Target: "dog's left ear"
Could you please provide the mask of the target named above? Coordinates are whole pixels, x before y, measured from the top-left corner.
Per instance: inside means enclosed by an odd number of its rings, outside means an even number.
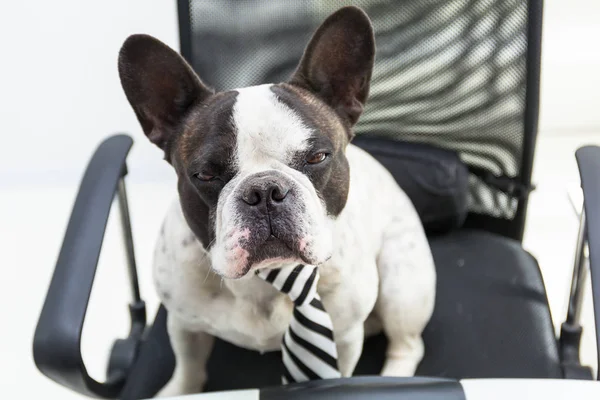
[[[342,8],[328,17],[314,34],[306,49],[298,67],[290,82],[308,89],[315,93],[325,101],[344,119],[352,126],[358,121],[368,96],[375,53],[375,41],[372,25],[367,15],[359,8],[350,6]]]

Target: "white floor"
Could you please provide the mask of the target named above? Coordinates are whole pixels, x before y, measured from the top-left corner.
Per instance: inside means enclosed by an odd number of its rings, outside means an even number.
[[[33,364],[31,346],[35,326],[58,252],[77,188],[73,186],[60,188],[36,186],[0,190],[0,251],[3,273],[0,283],[0,314],[3,318],[4,326],[0,343],[0,389],[4,398],[77,399],[82,398],[41,376]],[[564,317],[577,229],[577,219],[567,196],[567,189],[579,185],[574,155],[577,146],[593,142],[600,144],[600,134],[584,133],[566,136],[554,133],[541,136],[534,174],[538,189],[532,194],[525,245],[540,261],[554,318],[557,326]],[[126,335],[128,327],[126,303],[129,297],[123,251],[121,247],[119,228],[116,213],[111,218],[84,331],[83,348],[85,361],[92,376],[103,379],[107,352],[114,337]],[[149,268],[153,243],[165,210],[176,190],[172,183],[158,184],[132,185],[129,189],[137,256],[142,292],[151,317],[158,303],[152,288]],[[588,288],[583,317],[585,328],[582,350],[583,362],[596,367],[592,310]]]

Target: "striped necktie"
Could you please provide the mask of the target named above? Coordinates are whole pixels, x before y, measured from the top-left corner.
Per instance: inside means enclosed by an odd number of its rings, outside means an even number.
[[[282,345],[282,354],[284,369],[282,380],[284,384],[319,379],[337,378],[341,377],[337,364],[337,351],[333,336],[333,327],[330,317],[325,310],[316,289],[319,276],[317,267],[304,265],[289,268],[258,271],[257,275],[280,291],[288,295],[294,303],[293,315],[289,326],[284,334]]]

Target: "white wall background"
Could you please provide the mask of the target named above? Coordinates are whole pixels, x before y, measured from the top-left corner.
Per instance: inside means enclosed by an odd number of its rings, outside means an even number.
[[[177,49],[179,44],[175,1],[127,0],[84,1],[76,0],[0,1],[0,40],[2,52],[0,59],[0,124],[3,138],[0,148],[0,185],[70,184],[78,180],[87,161],[97,144],[107,136],[119,132],[126,132],[134,136],[135,142],[130,161],[132,179],[141,180],[165,179],[171,171],[160,161],[161,155],[145,139],[121,89],[117,69],[118,50],[126,37],[133,33],[150,33]]]
[[[545,4],[542,57],[542,79],[540,129],[542,135],[552,132],[600,132],[600,3],[596,0],[546,0]]]
[[[175,0],[111,0],[97,1],[67,0],[36,0],[18,1],[0,0],[0,267],[0,313],[3,317],[0,345],[0,398],[80,399],[77,395],[49,381],[35,369],[31,355],[32,336],[82,172],[96,146],[111,133],[128,132],[136,141],[129,159],[130,196],[142,292],[149,305],[151,317],[156,304],[149,269],[152,245],[164,211],[173,194],[173,174],[159,151],[145,139],[120,87],[116,65],[118,48],[129,34],[141,32],[154,35],[173,47],[178,49],[178,32]],[[556,322],[562,317],[577,222],[566,198],[566,188],[578,180],[572,152],[581,143],[600,143],[600,0],[546,0],[542,68],[542,95],[539,149],[534,176],[539,188],[532,197],[525,246],[540,260]],[[90,307],[91,315],[84,331],[84,358],[93,376],[102,379],[106,354],[114,337],[125,334],[128,330],[125,303],[128,299],[122,252],[119,248],[118,226],[111,219]],[[593,330],[584,333],[584,361],[594,363]],[[592,316],[588,302],[586,318]]]

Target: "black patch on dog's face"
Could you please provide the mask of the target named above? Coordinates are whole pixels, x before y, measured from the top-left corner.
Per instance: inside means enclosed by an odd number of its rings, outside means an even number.
[[[225,185],[237,174],[232,162],[235,150],[236,136],[232,122],[232,114],[237,92],[226,92],[213,95],[191,111],[182,125],[182,132],[172,149],[170,157],[178,176],[178,188],[181,207],[189,226],[203,244],[205,248],[209,248],[215,237],[215,228],[214,219],[220,194]],[[202,180],[201,176],[213,176],[211,180]]]
[[[328,214],[335,217],[339,215],[345,206],[349,190],[349,165],[345,154],[345,150],[351,136],[351,127],[342,120],[331,108],[315,95],[304,89],[287,84],[281,84],[272,87],[272,91],[276,94],[278,100],[294,111],[302,120],[305,125],[313,132],[313,136],[309,139],[309,151],[297,154],[294,167],[308,176],[320,197],[324,200]],[[324,152],[328,153],[328,159],[321,164],[311,165],[306,163],[306,157],[318,152]]]

